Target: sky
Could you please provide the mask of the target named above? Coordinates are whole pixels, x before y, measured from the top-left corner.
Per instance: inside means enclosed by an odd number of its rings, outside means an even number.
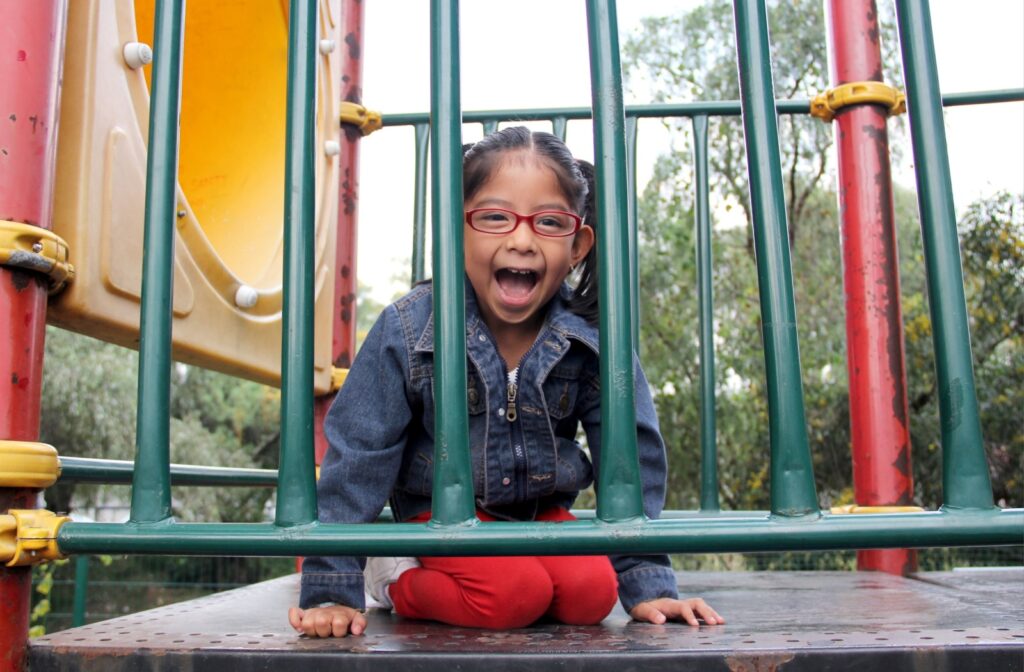
[[[460,13],[462,82],[461,101],[463,111],[591,105],[585,6],[583,0],[462,0]],[[411,128],[386,128],[363,139],[360,157],[359,231],[357,273],[376,300],[386,303],[407,286],[411,252],[413,209],[413,134]],[[931,8],[941,90],[945,93],[1024,87],[1024,3],[1020,0],[932,0]],[[363,101],[368,108],[388,113],[429,111],[429,2],[425,0],[377,0],[365,3]],[[1024,102],[946,109],[946,124],[955,202],[959,210],[975,199],[1002,189],[1024,192]],[[630,0],[618,2],[620,44],[637,31],[642,17],[676,15],[701,3],[694,0]],[[659,151],[669,142],[657,121],[640,120],[638,141],[638,182],[642,190]],[[569,123],[567,142],[576,157],[593,159],[593,149],[588,120]],[[907,166],[895,171],[895,180],[912,187],[912,151],[906,147]],[[481,137],[480,125],[466,125],[463,132],[466,141]],[[649,102],[626,89],[626,105]],[[536,127],[549,131],[547,123]]]

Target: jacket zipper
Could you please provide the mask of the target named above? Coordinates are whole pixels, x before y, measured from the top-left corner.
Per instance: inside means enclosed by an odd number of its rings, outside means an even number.
[[[508,422],[514,422],[517,418],[516,402],[518,389],[517,381],[518,377],[518,366],[507,374],[507,399],[506,418]]]

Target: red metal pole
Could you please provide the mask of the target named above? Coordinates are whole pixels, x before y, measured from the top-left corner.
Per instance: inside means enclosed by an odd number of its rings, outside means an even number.
[[[363,133],[354,126],[345,123],[341,129],[339,163],[339,193],[335,272],[335,302],[332,312],[332,362],[335,367],[348,369],[354,356],[356,343],[357,244],[358,167],[359,145]],[[361,82],[362,78],[363,2],[359,0],[342,0],[341,42],[335,47],[341,49],[341,82],[342,100],[362,104]],[[315,440],[316,462],[320,463],[327,447],[322,427],[325,416],[334,397],[333,393],[315,399]]]
[[[888,110],[882,105],[864,104],[842,108],[835,116],[846,308],[849,385],[855,502],[863,506],[910,505],[913,492],[898,264],[887,129]],[[876,3],[872,0],[826,0],[826,11],[832,58],[831,76],[833,86],[856,81],[883,81]],[[916,570],[916,555],[912,550],[898,549],[859,551],[857,568],[903,574]]]
[[[60,72],[66,6],[64,0],[0,0],[0,220],[50,229],[53,180],[55,164]],[[0,267],[0,440],[38,441],[47,291],[47,279],[38,273],[11,267]],[[22,671],[28,634],[31,581],[31,567],[6,568],[0,565],[0,672]],[[36,508],[37,490],[13,487],[0,489],[0,513],[12,508]]]

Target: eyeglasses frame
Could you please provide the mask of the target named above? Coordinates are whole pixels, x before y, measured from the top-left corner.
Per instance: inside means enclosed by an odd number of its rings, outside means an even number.
[[[492,235],[506,235],[514,232],[523,221],[527,221],[531,229],[536,235],[546,238],[562,238],[574,235],[583,227],[583,218],[575,213],[563,210],[548,209],[525,215],[507,209],[490,207],[472,209],[465,212],[465,223],[476,232]],[[482,230],[472,225],[472,218],[473,214],[481,211],[493,211],[506,213],[512,215],[516,218],[514,226],[507,231],[498,232]],[[573,230],[567,233],[554,235],[538,231],[535,226],[535,218],[540,215],[554,213],[570,216],[576,224]]]

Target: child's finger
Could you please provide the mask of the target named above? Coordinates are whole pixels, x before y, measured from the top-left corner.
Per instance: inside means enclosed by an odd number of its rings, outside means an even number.
[[[688,625],[695,626],[699,626],[699,623],[695,615],[694,610],[687,602],[680,603],[679,614]]]
[[[707,624],[712,625],[724,624],[725,621],[709,604],[702,602],[696,605],[696,611]]]
[[[357,612],[351,621],[349,628],[352,635],[361,635],[365,631],[367,624],[365,616],[361,613]]]
[[[291,626],[297,631],[301,632],[302,630],[301,626],[304,613],[302,609],[295,607],[291,607],[288,612],[288,619]]]
[[[642,603],[633,608],[632,615],[635,620],[644,621],[656,624],[663,624],[666,620],[666,616],[656,607],[649,603]]]

